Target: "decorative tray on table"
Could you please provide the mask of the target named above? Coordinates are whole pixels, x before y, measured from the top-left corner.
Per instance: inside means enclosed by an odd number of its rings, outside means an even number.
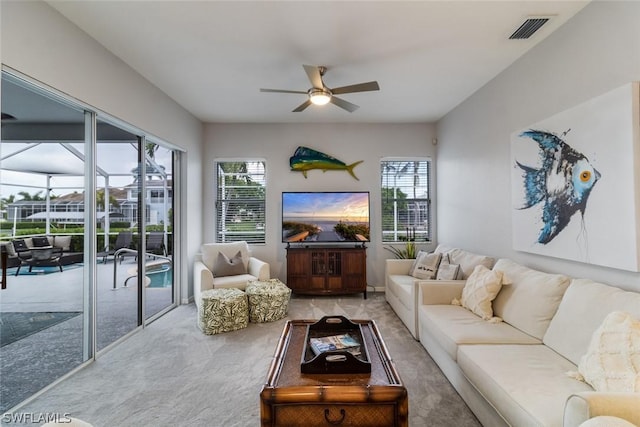
[[[308,325],[301,361],[301,373],[312,374],[371,374],[370,358],[360,324],[352,322],[344,316],[326,316],[315,323]]]

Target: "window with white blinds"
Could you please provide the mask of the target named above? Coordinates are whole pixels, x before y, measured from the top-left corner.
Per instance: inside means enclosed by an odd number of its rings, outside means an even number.
[[[424,158],[388,159],[383,158],[380,165],[381,175],[382,240],[382,242],[403,242],[410,241],[423,242],[431,240],[431,208],[430,185],[431,160]]]
[[[265,243],[265,223],[266,177],[265,173],[266,165],[265,160],[235,160],[233,161],[216,161],[216,242],[246,241],[250,243]]]

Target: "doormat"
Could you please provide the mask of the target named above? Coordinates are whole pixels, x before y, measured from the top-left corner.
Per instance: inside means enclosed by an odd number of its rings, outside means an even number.
[[[41,331],[79,315],[82,312],[2,312],[0,315],[0,347],[7,345]]]

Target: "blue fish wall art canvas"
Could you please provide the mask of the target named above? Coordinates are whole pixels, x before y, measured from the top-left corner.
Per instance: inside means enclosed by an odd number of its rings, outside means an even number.
[[[511,164],[513,212],[513,249],[631,271],[640,271],[639,245],[640,211],[640,175],[638,171],[640,151],[639,141],[640,117],[639,111],[640,95],[637,83],[631,83],[513,133],[511,137]]]

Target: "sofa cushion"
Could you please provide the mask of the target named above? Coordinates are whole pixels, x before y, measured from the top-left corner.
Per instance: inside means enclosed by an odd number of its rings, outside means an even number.
[[[419,309],[420,327],[426,329],[431,335],[435,337],[452,359],[456,360],[458,345],[467,344],[541,344],[540,340],[534,338],[503,322],[496,323],[486,322],[471,312],[459,306],[451,305],[421,305]]]
[[[50,240],[47,236],[35,236],[33,237],[32,238],[32,242],[34,247],[43,247],[52,246],[52,242]]]
[[[412,277],[423,280],[431,280],[435,278],[442,256],[442,254],[438,253],[429,253],[421,251],[417,258],[412,271],[411,274]]]
[[[510,426],[563,426],[564,403],[571,394],[593,390],[587,384],[568,377],[564,373],[577,367],[544,345],[460,345],[458,352],[458,365],[472,384],[496,409],[505,419]]]
[[[493,268],[503,272],[510,285],[503,287],[493,303],[494,315],[500,317],[506,322],[537,338],[542,339],[559,305],[563,295],[570,283],[570,278],[564,275],[544,273],[518,264],[508,259],[499,259]]]
[[[601,324],[606,316],[613,311],[626,311],[636,318],[640,318],[640,293],[623,291],[622,289],[592,281],[588,279],[573,279],[562,300],[555,315],[550,323],[549,327],[543,338],[543,342],[548,346],[577,365],[581,357],[587,353],[588,346],[595,331]]]
[[[477,265],[482,265],[488,269],[492,268],[495,262],[495,258],[477,254],[457,248],[447,251],[450,263],[460,265],[460,269],[462,275],[461,279],[465,279],[469,277]]]
[[[60,248],[64,251],[70,251],[71,247],[71,236],[69,235],[56,235],[55,237],[54,235],[53,246],[56,247]]]
[[[14,246],[13,242],[10,241],[10,242],[3,243],[3,245],[7,253],[8,258],[9,257],[13,257],[17,256],[17,253]]]
[[[252,275],[248,274],[241,274],[243,275],[228,276],[218,277],[214,277],[213,282],[214,288],[237,288],[243,290],[245,289],[247,284],[251,281],[259,280],[258,278]]]
[[[408,309],[413,311],[415,303],[415,296],[412,289],[415,287],[415,280],[412,276],[400,275],[391,275],[387,277],[389,289],[386,291],[392,292],[400,302],[404,306]]]
[[[587,352],[581,359],[578,366],[579,372],[584,378],[596,391],[615,392],[640,392],[640,320],[634,318],[628,313],[616,311],[607,315],[602,324],[594,333]]]
[[[482,265],[477,265],[467,280],[462,292],[461,302],[462,306],[470,310],[485,320],[487,320],[493,317],[492,302],[495,298],[502,287],[503,279],[503,274],[498,270],[491,270]]]

